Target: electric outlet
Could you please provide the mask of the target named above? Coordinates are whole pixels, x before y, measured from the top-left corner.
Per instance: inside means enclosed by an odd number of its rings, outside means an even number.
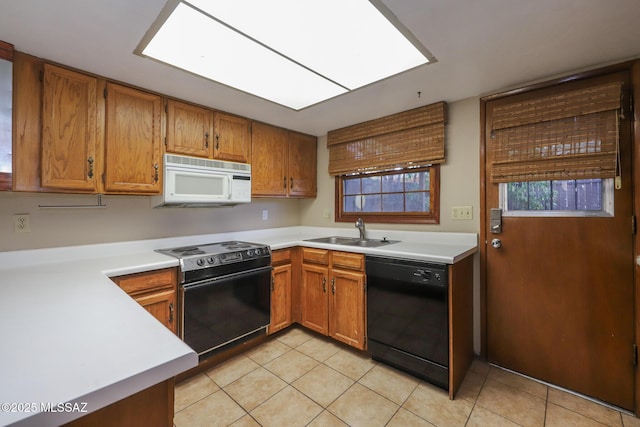
[[[269,211],[265,209],[265,210],[262,211],[262,219],[263,221],[267,221],[269,216]]]
[[[330,210],[325,208],[323,212],[323,217],[328,219],[329,217],[330,219]]]
[[[473,216],[472,213],[472,206],[454,206],[456,207],[452,207],[452,219],[459,220],[471,220]]]
[[[19,233],[30,233],[30,218],[29,214],[15,214],[14,217],[14,232]]]

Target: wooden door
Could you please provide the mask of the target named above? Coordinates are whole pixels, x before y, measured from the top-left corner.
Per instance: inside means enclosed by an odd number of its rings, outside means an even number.
[[[189,104],[173,100],[167,100],[167,107],[166,151],[172,153],[210,158],[212,156],[213,126],[213,112],[207,109]]]
[[[302,321],[302,325],[324,335],[328,335],[328,296],[327,292],[328,288],[328,268],[326,267],[309,264],[303,264],[302,269],[301,315]]]
[[[175,313],[176,307],[176,289],[169,289],[136,296],[134,298],[139,304],[175,334],[177,330],[176,323],[176,317]]]
[[[329,336],[359,349],[364,349],[365,323],[364,309],[365,305],[364,280],[364,274],[360,272],[346,271],[333,269],[331,272],[331,291],[329,301]]]
[[[251,163],[251,142],[250,121],[244,118],[216,112],[214,116],[214,128],[215,136],[213,157],[217,159],[245,163]]]
[[[274,267],[272,275],[271,310],[271,318],[269,332],[270,334],[285,328],[291,324],[291,285],[292,269],[291,264],[285,264]]]
[[[620,153],[622,177],[622,189],[612,191],[614,202],[614,215],[597,217],[583,216],[564,217],[545,214],[534,216],[502,216],[502,233],[492,235],[488,215],[484,224],[486,275],[486,325],[487,355],[490,362],[521,373],[604,401],[629,410],[633,409],[634,355],[632,216],[630,125],[628,116],[620,121]],[[490,130],[492,111],[508,98],[499,98],[486,102],[485,131],[485,209],[498,208],[500,196],[499,184],[490,183],[492,150],[492,140]]]
[[[317,152],[316,154],[317,140],[315,137],[290,131],[288,134],[289,141],[288,146],[289,151],[288,156],[288,172],[289,176],[288,195],[294,197],[316,197],[317,189],[317,159]]]
[[[97,79],[93,77],[54,66],[45,63],[44,67],[42,117],[42,160],[41,181],[42,187],[93,192],[98,190],[98,177],[101,173],[100,155],[97,138]]]
[[[287,152],[288,148],[287,133],[284,129],[260,123],[254,122],[252,126],[252,152],[253,156],[252,171],[252,196],[282,197],[286,196],[288,183],[287,174]]]
[[[161,114],[162,102],[159,96],[111,83],[107,83],[106,90],[105,170],[105,188],[107,192],[136,194],[159,194],[161,187]]]

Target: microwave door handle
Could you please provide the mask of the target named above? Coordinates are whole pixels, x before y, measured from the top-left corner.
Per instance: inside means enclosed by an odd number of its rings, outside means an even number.
[[[228,184],[227,193],[227,199],[230,200],[231,200],[232,196],[231,192],[232,190],[232,175],[228,175],[227,177],[228,181],[227,186]]]

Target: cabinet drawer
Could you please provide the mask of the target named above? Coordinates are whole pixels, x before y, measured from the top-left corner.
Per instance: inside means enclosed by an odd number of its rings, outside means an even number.
[[[155,289],[172,287],[176,285],[177,279],[176,268],[170,268],[168,269],[152,271],[111,278],[116,283],[126,292],[131,295]]]
[[[360,254],[344,252],[340,252],[334,251],[332,254],[332,267],[338,267],[342,268],[355,270],[362,271],[364,270],[364,255]]]
[[[310,248],[302,247],[303,255],[303,262],[318,263],[316,264],[329,265],[329,251],[322,249]]]
[[[271,257],[273,266],[274,265],[286,263],[290,263],[291,261],[291,250],[292,249],[288,248],[286,249],[276,250],[272,252]]]

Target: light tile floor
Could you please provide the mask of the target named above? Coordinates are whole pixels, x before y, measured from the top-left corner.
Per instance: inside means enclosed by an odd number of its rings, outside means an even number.
[[[473,363],[455,399],[451,401],[443,390],[363,356],[341,345],[300,328],[294,328],[251,350],[184,381],[176,386],[174,423],[176,427],[219,426],[367,426],[405,427],[410,426],[601,426],[640,427],[640,420],[620,412],[477,361]]]

